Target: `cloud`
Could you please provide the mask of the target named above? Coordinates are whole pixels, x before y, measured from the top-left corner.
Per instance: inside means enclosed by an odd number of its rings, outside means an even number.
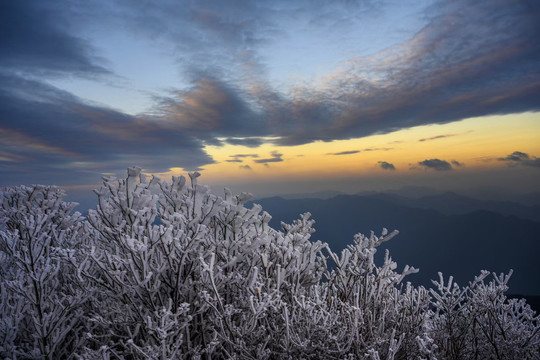
[[[229,156],[233,159],[224,160],[227,162],[232,163],[243,163],[243,159],[246,158],[257,158],[260,156],[257,154],[236,154]]]
[[[352,150],[350,151],[345,151],[334,153],[329,153],[326,155],[332,155],[336,156],[345,155],[355,154],[360,152],[360,150]]]
[[[239,167],[242,169],[248,170],[252,170],[251,166],[246,164],[247,165],[240,165]]]
[[[28,158],[24,156],[7,151],[0,151],[0,162],[17,162],[24,161],[28,160]],[[0,135],[1,133],[2,129],[1,131],[0,129]]]
[[[464,163],[462,163],[456,160],[452,160],[451,163],[456,166],[459,167],[465,166],[464,165]]]
[[[233,145],[239,145],[249,147],[253,147],[255,148],[263,144],[263,140],[260,138],[229,138],[224,141],[227,143]]]
[[[497,160],[502,161],[512,161],[517,162],[526,161],[530,159],[529,155],[525,153],[517,151],[514,151],[513,153],[503,158],[500,158]]]
[[[362,150],[355,150],[345,151],[334,153],[327,153],[327,155],[347,155],[359,153],[363,151],[367,152],[376,151],[388,151],[394,149],[392,148],[366,148]]]
[[[54,2],[1,1],[0,6],[0,21],[2,28],[0,35],[0,68],[12,72],[24,72],[42,76],[75,75],[93,77],[99,75],[112,74],[102,65],[103,61],[98,58],[90,44],[81,38],[71,35],[69,30],[65,25],[67,20],[65,11],[63,9],[66,4]]]
[[[417,141],[421,142],[428,141],[430,140],[433,140],[450,137],[458,135],[456,134],[445,134],[443,135],[439,135],[431,137],[426,138],[422,138]]]
[[[540,75],[540,5],[534,1],[521,1],[511,5],[506,1],[440,0],[424,12],[425,25],[408,40],[375,53],[360,53],[344,62],[326,77],[289,85],[276,85],[271,72],[275,65],[266,61],[270,47],[313,29],[327,40],[333,34],[346,40],[346,29],[355,28],[376,9],[384,18],[384,9],[369,1],[356,6],[348,2],[323,2],[314,7],[307,2],[224,2],[215,0],[187,5],[164,1],[150,8],[143,2],[113,2],[98,0],[74,7],[68,0],[52,1],[0,1],[0,109],[4,134],[0,147],[0,160],[5,181],[37,171],[60,180],[66,169],[72,169],[72,176],[82,176],[89,171],[113,172],[135,163],[156,171],[176,167],[196,168],[214,162],[204,150],[204,145],[225,143],[256,147],[267,141],[279,145],[296,145],[314,142],[363,137],[421,125],[443,123],[484,115],[539,111]],[[135,39],[164,45],[175,57],[181,79],[177,89],[156,96],[152,115],[133,116],[122,112],[90,104],[72,94],[49,85],[48,80],[54,77],[103,79],[115,76],[92,44],[93,29],[108,33],[125,32]],[[537,158],[501,161],[537,167]],[[303,25],[289,31],[281,24],[300,17]],[[449,166],[426,163],[422,167],[449,170],[453,165],[440,159]],[[283,161],[282,155],[255,161],[264,164]],[[425,141],[452,135],[443,134]]]
[[[408,42],[368,58],[361,57],[351,60],[346,71],[334,74],[323,90],[317,91],[301,87],[295,91],[296,96],[289,99],[275,95],[266,94],[271,99],[269,113],[286,114],[278,119],[271,119],[284,131],[278,133],[281,137],[277,144],[292,145],[320,140],[325,141],[365,136],[420,125],[449,122],[477,116],[540,110],[540,104],[535,100],[540,90],[540,44],[534,40],[540,36],[537,20],[540,15],[539,7],[531,2],[518,4],[509,9],[507,2],[500,0],[482,4],[470,1],[441,1],[438,8],[432,8],[432,20]]]
[[[418,161],[418,165],[423,166],[423,167],[433,169],[439,171],[445,171],[452,170],[452,165],[448,162],[444,160],[436,159],[426,159],[426,160],[419,162]]]
[[[368,152],[373,151],[388,151],[394,149],[392,148],[388,148],[384,147],[386,148],[366,148],[362,150]]]
[[[238,145],[257,146],[261,144],[261,140],[251,136],[263,135],[265,131],[265,124],[260,120],[260,116],[255,113],[243,97],[241,91],[233,85],[211,77],[202,77],[197,80],[190,89],[183,91],[178,90],[171,92],[172,96],[167,98],[161,98],[159,104],[155,110],[161,120],[167,123],[170,127],[191,133],[202,139],[228,136],[232,136],[224,141]]]
[[[379,161],[378,163],[381,168],[385,170],[389,170],[393,171],[395,170],[395,166],[391,163],[389,163],[385,161]]]
[[[146,171],[158,172],[168,171],[171,167],[180,167],[191,170],[215,161],[203,151],[204,144],[200,139],[149,118],[131,116],[114,110],[86,104],[70,94],[41,82],[0,73],[0,112],[4,118],[0,126],[0,154],[11,154],[0,163],[3,175],[2,180],[3,184],[34,183],[39,181],[61,184],[70,182],[87,181],[90,173],[111,172],[123,174],[127,165],[136,164],[142,166]]]
[[[272,151],[271,156],[270,158],[257,159],[253,161],[256,163],[261,163],[267,165],[269,164],[267,163],[280,162],[284,161],[282,158],[283,154],[277,152],[273,152]]]
[[[234,154],[236,155],[231,155],[231,157],[238,158],[257,158],[260,156],[257,154]]]
[[[288,88],[271,86],[261,52],[264,46],[280,41],[285,34],[279,19],[305,15],[309,24],[327,26],[339,24],[341,18],[354,10],[344,3],[334,4],[316,9],[306,7],[306,12],[299,11],[303,5],[292,8],[284,3],[273,5],[254,5],[241,2],[226,6],[212,0],[204,7],[195,6],[181,10],[175,7],[158,7],[149,14],[142,5],[130,6],[129,12],[134,12],[138,20],[128,25],[146,35],[163,34],[172,44],[183,44],[181,53],[197,61],[182,59],[187,77],[193,85],[189,90],[180,90],[163,102],[158,112],[184,129],[195,132],[199,138],[227,137],[229,143],[256,147],[262,142],[270,142],[280,145],[298,145],[312,142],[356,138],[427,124],[446,123],[470,117],[540,110],[537,98],[540,86],[540,30],[536,24],[540,13],[540,7],[533,2],[523,2],[510,7],[505,0],[497,0],[481,3],[471,0],[440,1],[425,12],[425,26],[407,41],[369,56],[356,56],[342,65],[343,71],[336,71],[323,79],[316,79],[320,86],[309,83],[292,85]],[[191,35],[184,29],[193,29],[192,34],[204,34],[202,42]],[[443,134],[419,141],[440,139],[456,134]],[[368,14],[359,12],[358,22]],[[331,17],[321,22],[322,14]],[[195,50],[189,51],[189,46],[194,44]],[[204,68],[196,64],[207,64]]]
[[[169,97],[161,97],[155,112],[177,127],[191,132],[204,142],[223,136],[230,143],[256,147],[264,141],[259,136],[275,136],[273,142],[283,145],[296,145],[320,140],[327,141],[367,136],[425,124],[444,123],[474,116],[540,110],[536,95],[540,90],[540,45],[536,40],[540,35],[537,23],[540,7],[531,1],[510,6],[503,0],[478,3],[472,0],[440,1],[425,12],[427,24],[407,41],[369,56],[356,56],[343,64],[344,71],[336,71],[325,79],[318,79],[324,86],[294,85],[287,89],[271,87],[261,50],[291,35],[281,24],[282,19],[301,17],[307,27],[329,37],[328,28],[354,26],[372,13],[377,2],[367,2],[354,6],[345,3],[321,4],[314,8],[303,2],[291,6],[285,1],[266,4],[239,2],[227,5],[211,0],[202,5],[180,6],[165,2],[149,11],[146,5],[135,2],[115,3],[106,13],[98,5],[82,7],[76,12],[61,2],[45,11],[32,3],[16,2],[6,5],[5,20],[13,29],[7,39],[19,34],[13,51],[3,56],[14,64],[23,64],[20,58],[42,63],[41,69],[54,67],[66,72],[85,71],[89,73],[103,71],[95,60],[90,45],[58,25],[69,16],[91,28],[128,29],[139,37],[168,44],[175,49],[183,75],[192,87],[173,91]],[[34,46],[32,40],[50,36],[61,49],[52,49],[45,40]],[[25,14],[34,22],[17,21]],[[450,134],[423,140],[432,140]]]
[[[530,156],[529,154],[518,151],[515,151],[511,154],[510,154],[503,158],[498,158],[499,161],[507,162],[512,166],[520,165],[532,167],[540,168],[540,159],[534,156]]]

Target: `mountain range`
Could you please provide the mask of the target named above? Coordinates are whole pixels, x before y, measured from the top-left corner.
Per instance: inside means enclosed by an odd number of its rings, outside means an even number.
[[[303,213],[310,212],[315,220],[315,232],[311,239],[327,242],[334,252],[339,252],[353,242],[353,236],[357,233],[369,234],[372,229],[377,235],[384,227],[390,230],[398,229],[401,235],[384,244],[393,258],[401,268],[406,264],[419,268],[421,272],[409,276],[408,282],[431,286],[431,279],[437,279],[439,270],[446,276],[452,275],[460,285],[465,285],[484,269],[498,273],[513,270],[509,293],[535,295],[540,295],[540,266],[538,262],[540,251],[540,206],[519,204],[515,202],[478,200],[450,192],[410,198],[393,193],[379,193],[372,192],[359,195],[339,195],[329,198],[290,198],[274,197],[254,200],[273,216],[270,225],[279,229],[281,221],[289,223]],[[383,248],[378,254],[380,262],[384,252]]]

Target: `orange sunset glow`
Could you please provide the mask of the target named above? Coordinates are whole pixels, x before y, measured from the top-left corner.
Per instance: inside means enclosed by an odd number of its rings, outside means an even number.
[[[218,187],[225,184],[278,181],[334,180],[344,177],[358,180],[357,188],[349,187],[350,192],[362,190],[362,178],[392,177],[397,185],[401,180],[397,179],[417,178],[419,172],[427,176],[450,176],[465,177],[469,174],[481,174],[485,172],[499,172],[499,177],[506,172],[516,172],[509,164],[499,160],[519,149],[523,152],[531,154],[540,154],[540,114],[536,113],[519,114],[473,118],[447,124],[421,126],[379,135],[374,135],[360,139],[340,140],[287,147],[273,145],[269,143],[255,149],[239,145],[207,146],[205,150],[215,159],[216,163],[207,165],[201,171],[204,182]],[[461,164],[452,166],[454,174],[442,173],[420,167],[417,162],[431,158],[453,160]],[[282,154],[280,162],[256,163],[262,158],[272,158],[273,154]],[[165,177],[187,173],[184,169],[178,168],[159,175]],[[540,180],[533,172],[529,179],[521,179],[524,184],[531,184]],[[381,160],[394,165],[394,170],[384,170],[380,165]]]

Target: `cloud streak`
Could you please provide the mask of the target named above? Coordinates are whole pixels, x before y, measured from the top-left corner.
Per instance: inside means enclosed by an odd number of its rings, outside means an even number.
[[[366,148],[362,150],[366,152],[375,151],[386,151],[393,150],[393,148],[389,148],[386,147],[382,148]]]
[[[333,153],[328,153],[325,155],[332,155],[336,156],[345,155],[349,155],[359,153],[363,151],[363,152],[380,151],[388,151],[394,149],[392,148],[388,148],[384,147],[386,148],[367,148],[360,150],[355,150],[345,151]]]
[[[345,151],[334,153],[328,153],[327,155],[339,156],[344,155],[349,155],[359,153],[362,151],[358,150],[351,150],[349,151]]]
[[[423,142],[427,141],[440,139],[450,137],[456,136],[458,134],[446,134],[442,135],[439,135],[427,138],[422,138],[417,141],[422,142]]]
[[[268,165],[268,163],[280,162],[284,161],[282,158],[283,154],[276,152],[272,152],[270,158],[257,159],[253,160],[256,163]]]
[[[260,156],[257,154],[234,154],[236,155],[231,155],[231,157],[236,158],[257,158]]]

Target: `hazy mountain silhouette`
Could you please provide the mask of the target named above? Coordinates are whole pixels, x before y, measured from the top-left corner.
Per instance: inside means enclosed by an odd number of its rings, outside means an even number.
[[[474,200],[480,199],[485,201],[510,202],[528,206],[540,206],[540,192],[516,193],[509,192],[507,188],[489,187],[482,187],[466,189],[463,189],[457,192],[462,196],[468,197]],[[359,195],[371,195],[374,193],[382,193],[395,195],[410,199],[418,199],[423,197],[427,197],[440,195],[446,191],[428,187],[411,185],[412,186],[406,186],[396,189],[390,189],[379,191],[368,191],[356,193]]]
[[[519,195],[515,197],[515,201],[528,205],[533,205],[540,206],[540,192],[533,192],[531,193],[530,193]]]
[[[522,218],[536,221],[540,221],[540,205],[530,206],[508,201],[481,200],[457,194],[453,192],[447,192],[439,194],[431,195],[413,199],[389,193],[379,193],[368,195],[370,197],[410,207],[426,209],[433,209],[448,215],[469,213],[478,210],[486,210],[498,213],[504,215],[514,215]]]
[[[328,191],[324,191],[305,193],[295,193],[279,195],[279,197],[281,197],[285,199],[305,199],[310,198],[327,199],[332,198],[339,195],[343,195],[344,193],[338,191],[326,190]]]
[[[276,228],[280,228],[280,221],[289,222],[297,218],[301,213],[310,212],[316,221],[315,227],[317,231],[311,239],[327,242],[336,253],[353,242],[353,235],[359,232],[367,234],[373,229],[378,235],[383,227],[400,230],[400,235],[386,244],[391,251],[392,256],[401,267],[406,264],[420,268],[420,273],[410,276],[409,281],[426,285],[431,285],[430,279],[438,279],[437,272],[441,271],[445,276],[452,275],[461,284],[465,284],[483,269],[497,272],[506,272],[510,269],[514,269],[514,274],[510,283],[512,293],[540,295],[540,267],[537,262],[540,251],[540,222],[500,214],[492,211],[478,210],[463,214],[445,214],[439,211],[397,203],[396,199],[377,196],[342,195],[329,199],[285,199],[276,197],[257,200],[273,217],[270,225]],[[431,200],[438,204],[445,196],[456,199],[453,195],[444,195],[438,199],[429,198],[423,200],[427,205]],[[454,210],[449,204],[447,211]],[[385,251],[379,251],[381,256]]]
[[[441,191],[429,187],[413,185],[409,185],[396,189],[390,189],[382,192],[397,195],[408,198],[418,198],[426,196],[435,195],[441,193]],[[358,195],[364,195],[363,194]]]

